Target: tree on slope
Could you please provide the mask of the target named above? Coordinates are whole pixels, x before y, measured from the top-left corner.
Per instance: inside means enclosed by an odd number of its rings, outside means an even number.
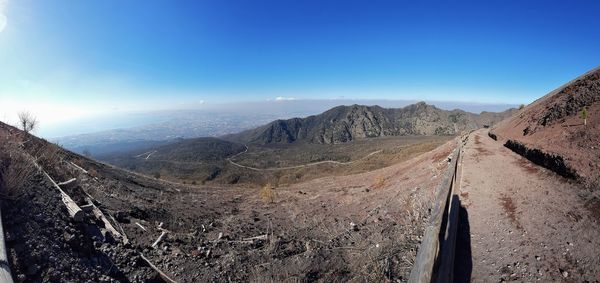
[[[21,127],[24,132],[28,133],[37,128],[38,123],[37,118],[30,113],[26,111],[23,111],[18,113],[19,123]]]
[[[584,125],[587,125],[587,120],[588,114],[587,107],[584,106],[582,111],[581,114],[581,119],[583,119],[584,123]]]

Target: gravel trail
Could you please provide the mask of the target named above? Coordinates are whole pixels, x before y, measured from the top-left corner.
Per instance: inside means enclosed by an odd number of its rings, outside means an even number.
[[[460,277],[470,278],[472,282],[535,281],[597,282],[600,277],[600,255],[597,250],[600,245],[600,227],[597,216],[579,195],[581,189],[572,182],[530,162],[488,137],[487,130],[478,130],[472,134],[465,148],[462,186],[460,191],[461,201],[464,208],[461,214],[461,223],[457,255],[456,275]]]

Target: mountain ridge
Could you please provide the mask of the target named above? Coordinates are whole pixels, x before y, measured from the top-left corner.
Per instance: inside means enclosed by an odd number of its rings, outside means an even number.
[[[402,108],[384,108],[376,105],[372,106],[359,105],[339,106],[330,109],[320,114],[310,116],[303,118],[279,119],[265,125],[238,133],[221,137],[227,140],[245,143],[263,144],[305,142],[321,144],[334,144],[348,142],[357,139],[387,136],[418,135],[453,135],[465,130],[469,130],[492,125],[512,115],[517,109],[512,108],[502,112],[483,112],[476,114],[457,109],[453,110],[443,110],[422,101]]]

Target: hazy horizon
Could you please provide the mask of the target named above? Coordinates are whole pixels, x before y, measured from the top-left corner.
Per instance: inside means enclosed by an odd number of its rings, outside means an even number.
[[[502,105],[527,104],[598,65],[600,61],[600,37],[596,36],[600,20],[595,13],[600,5],[595,1],[557,2],[473,2],[432,3],[385,1],[370,2],[354,1],[199,1],[174,4],[169,1],[33,1],[0,0],[0,120],[14,123],[17,111],[28,110],[40,119],[40,135],[50,137],[107,129],[108,125],[128,127],[138,124],[133,113],[187,109],[206,109],[217,106],[263,104],[286,101],[421,101],[443,101],[457,104]],[[325,107],[309,108],[274,116],[317,114]],[[111,122],[111,118],[130,114],[129,121]]]
[[[72,120],[52,123],[46,123],[43,119],[39,120],[39,128],[34,132],[39,136],[53,140],[77,135],[97,133],[111,130],[126,129],[163,123],[175,119],[180,119],[187,114],[203,114],[226,115],[234,114],[240,117],[253,117],[258,120],[256,125],[261,125],[276,119],[285,119],[319,114],[336,106],[357,104],[371,106],[375,105],[387,108],[398,108],[418,102],[418,100],[377,100],[355,99],[312,99],[295,99],[289,100],[254,101],[213,104],[191,105],[186,108],[174,109],[127,111],[118,111],[108,114],[93,115]],[[518,106],[517,104],[489,104],[466,102],[438,101],[425,101],[443,110],[461,109],[468,112],[479,113],[483,111],[500,112]],[[14,125],[18,121],[13,118],[12,120],[0,117],[0,121]]]

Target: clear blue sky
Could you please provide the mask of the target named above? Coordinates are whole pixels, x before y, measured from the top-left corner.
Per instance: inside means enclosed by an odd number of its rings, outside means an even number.
[[[160,107],[243,100],[265,100],[278,98],[312,98],[417,99],[510,103],[527,103],[582,73],[600,65],[600,1],[478,1],[468,2],[446,1],[312,1],[258,0],[138,1],[134,0],[62,1],[0,0],[0,101],[4,112],[31,104],[49,105],[75,117],[81,112]]]

